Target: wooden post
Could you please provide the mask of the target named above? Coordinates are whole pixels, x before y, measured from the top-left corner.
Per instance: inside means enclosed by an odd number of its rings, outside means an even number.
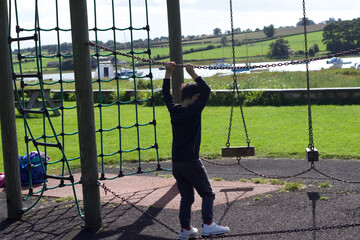
[[[168,22],[169,37],[170,59],[171,61],[175,61],[178,64],[182,64],[183,62],[182,43],[181,26],[180,7],[179,0],[167,0]],[[172,75],[172,94],[175,101],[179,103],[181,100],[181,86],[184,81],[184,72],[183,68],[176,68]]]
[[[22,209],[21,190],[21,185],[19,165],[18,154],[17,135],[16,128],[15,113],[14,92],[12,80],[11,63],[8,41],[8,14],[7,1],[0,1],[0,110],[1,126],[2,144],[4,165],[6,181],[6,194],[8,218],[13,219],[18,219],[21,217],[20,210]]]
[[[85,228],[91,228],[96,229],[102,227],[100,196],[99,187],[97,183],[98,179],[97,149],[96,144],[93,96],[90,60],[89,39],[86,0],[70,0],[71,25],[72,33],[72,40],[75,80],[75,85],[77,108],[79,139],[83,194],[85,218]]]

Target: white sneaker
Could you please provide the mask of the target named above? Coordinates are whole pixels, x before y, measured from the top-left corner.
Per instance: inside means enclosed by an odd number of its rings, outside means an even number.
[[[188,240],[189,238],[196,237],[198,234],[198,230],[197,228],[193,228],[191,225],[189,230],[188,230],[181,228],[180,229],[178,236],[178,240]]]
[[[203,225],[202,232],[202,236],[208,236],[224,234],[229,232],[230,231],[229,227],[224,226],[220,226],[218,225],[214,222],[213,221],[210,225],[204,224]]]

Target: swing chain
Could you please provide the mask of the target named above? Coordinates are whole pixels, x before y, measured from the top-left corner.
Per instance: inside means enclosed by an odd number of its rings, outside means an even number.
[[[233,112],[235,100],[235,85],[233,88],[232,101],[232,103],[230,111],[230,117],[228,130],[228,134],[227,138],[226,147],[230,147],[230,143],[231,131],[232,126]],[[234,82],[234,86],[236,83],[237,82]]]
[[[234,70],[233,79],[233,86],[232,99],[232,103],[230,111],[230,116],[229,123],[228,134],[227,138],[226,147],[230,147],[230,142],[232,123],[233,115],[233,111],[235,103],[235,86],[237,86],[237,78],[236,73]],[[230,0],[229,5],[230,3],[230,10],[231,28],[231,33],[232,51],[232,56],[233,66],[234,68],[236,63],[235,54],[235,42],[234,38],[233,21],[233,15],[232,4],[232,0]]]
[[[246,141],[249,148],[250,145],[250,140],[248,134],[247,127],[244,114],[242,106],[242,103],[239,90],[238,86],[236,83],[236,88],[238,100],[239,100],[240,110],[242,118],[244,128],[246,139]]]
[[[235,89],[237,94],[237,95],[240,107],[241,114],[244,127],[246,138],[247,145],[250,146],[250,140],[248,135],[247,128],[243,111],[241,98],[240,95],[238,86],[237,79],[236,71],[233,71],[233,85],[232,100],[232,104],[230,112],[230,117],[229,124],[227,141],[226,143],[226,147],[230,147],[230,141],[232,124],[233,116],[233,111],[235,103]],[[231,29],[232,50],[233,69],[234,68],[235,69],[236,62],[235,51],[234,27],[233,24],[233,17],[232,0],[230,0],[229,5],[230,3],[230,9]]]
[[[314,150],[313,132],[312,121],[311,102],[310,91],[310,86],[309,69],[309,65],[308,67],[309,62],[307,61],[309,56],[308,55],[308,49],[307,32],[306,13],[305,0],[302,1],[303,7],[303,24],[304,28],[305,54],[306,62],[305,60],[306,66],[306,73],[307,87],[307,91],[308,111],[308,124],[309,138],[309,142],[308,147],[312,150]]]
[[[205,158],[201,157],[200,160],[204,162],[206,162],[213,165],[217,166],[226,167],[230,167],[239,166],[240,164],[240,160],[238,159],[237,158],[238,162],[236,163],[221,163],[215,162]]]

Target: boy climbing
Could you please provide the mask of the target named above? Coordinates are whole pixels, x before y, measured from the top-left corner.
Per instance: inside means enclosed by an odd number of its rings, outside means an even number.
[[[179,232],[178,239],[188,239],[198,235],[198,229],[191,226],[191,207],[194,201],[194,188],[202,198],[202,217],[203,221],[202,236],[210,236],[222,234],[229,232],[229,228],[217,225],[213,220],[213,208],[215,196],[209,181],[207,173],[202,163],[199,158],[199,153],[201,138],[201,114],[210,96],[210,88],[204,80],[195,73],[193,65],[189,64],[185,66],[187,72],[193,78],[195,82],[188,83],[182,86],[181,93],[181,104],[176,104],[170,92],[170,78],[173,71],[176,67],[175,62],[168,62],[165,67],[166,71],[163,86],[163,95],[165,103],[170,113],[173,137],[172,150],[172,164],[173,174],[176,180],[178,189],[181,196],[179,216],[181,227]]]

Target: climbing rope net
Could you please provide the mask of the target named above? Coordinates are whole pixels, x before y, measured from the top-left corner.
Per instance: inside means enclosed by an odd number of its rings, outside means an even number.
[[[113,179],[126,175],[163,170],[160,166],[157,138],[155,113],[154,92],[151,69],[153,64],[162,65],[167,64],[151,58],[147,0],[143,0],[146,17],[143,26],[137,28],[133,26],[131,0],[128,5],[129,13],[129,26],[122,28],[117,26],[115,5],[114,0],[111,1],[111,10],[112,26],[105,28],[98,27],[99,16],[97,8],[100,4],[94,0],[93,5],[94,20],[93,25],[89,30],[93,35],[95,40],[88,43],[94,50],[92,56],[95,60],[98,71],[94,75],[93,88],[98,90],[94,107],[97,111],[97,137],[99,141],[98,152],[98,158],[101,165],[101,175],[100,180]],[[29,207],[23,210],[24,212],[35,206],[46,190],[66,186],[72,186],[76,204],[79,214],[82,215],[76,196],[75,185],[81,182],[75,182],[71,169],[71,164],[79,159],[79,153],[70,153],[66,151],[68,145],[73,145],[77,140],[78,131],[68,123],[66,118],[69,111],[75,111],[77,106],[71,106],[64,101],[69,94],[66,90],[68,85],[73,84],[74,80],[65,79],[62,67],[67,59],[71,59],[73,55],[62,51],[62,34],[71,31],[71,29],[62,27],[58,0],[55,0],[55,26],[51,28],[44,28],[40,26],[41,19],[37,0],[34,5],[34,28],[23,28],[21,18],[18,9],[18,0],[10,0],[9,17],[9,33],[11,33],[12,25],[11,17],[15,16],[16,37],[9,36],[9,44],[16,43],[15,51],[11,51],[13,78],[18,109],[24,121],[25,146],[29,173],[29,192],[26,199],[35,194],[39,194],[38,199]],[[296,229],[267,232],[235,234],[215,237],[220,238],[248,236],[321,230],[339,228],[356,227],[360,224],[347,224],[335,226],[326,226],[318,228]],[[347,55],[360,52],[360,48],[310,59],[287,62],[259,65],[252,65],[251,69],[293,65],[307,63],[323,59]],[[250,169],[240,163],[239,158],[237,165],[256,175],[268,178],[289,178],[298,176],[313,170],[328,178],[349,183],[360,183],[359,181],[349,181],[331,176],[315,168],[313,162],[310,168],[291,176],[268,176]],[[40,110],[34,110],[26,108],[29,100],[25,97],[28,88],[40,90],[41,104]],[[111,178],[105,177],[104,160],[115,156],[119,159],[119,169],[118,176]],[[44,66],[50,61],[57,62],[60,70],[58,81],[44,81]],[[41,43],[43,34],[53,32],[57,35],[56,50],[53,55],[44,49]],[[103,78],[101,74],[101,58],[113,56],[115,77]],[[44,174],[44,183],[42,189],[37,192],[33,192],[31,170],[40,166]],[[33,149],[39,154],[51,155],[56,151],[60,151],[61,158],[49,161],[43,160],[36,164],[32,164],[29,154]],[[47,104],[45,90],[47,86],[58,87],[59,106],[50,108]],[[138,31],[145,31],[147,35],[147,48],[142,51],[135,51],[133,43],[134,39],[133,34]],[[153,151],[153,159],[157,159],[157,168],[145,171],[141,167],[143,151]],[[123,163],[127,155],[136,154],[138,159],[138,167],[136,171],[124,172]],[[130,46],[127,52],[119,51],[117,45],[118,33],[126,33],[130,36]],[[120,69],[121,57],[131,58],[132,75],[123,76],[119,75]],[[137,81],[141,78],[150,78],[149,94],[142,98],[137,88]],[[111,91],[115,92],[115,101],[107,102],[103,84],[108,82],[115,82],[117,87]],[[122,95],[122,81],[133,80],[133,95],[126,98]],[[140,105],[146,103],[152,107],[151,119],[140,120]],[[35,52],[29,55],[22,54],[21,41],[33,41]],[[103,46],[100,41],[101,35],[106,32],[112,32],[113,44],[112,48]],[[146,62],[148,69],[148,74],[141,76],[136,74],[136,61]],[[99,182],[99,186],[123,200],[145,214],[142,210],[110,189],[103,183]],[[50,176],[48,166],[60,164],[62,170],[59,176]],[[34,61],[36,70],[36,74],[27,74],[23,69],[23,65]],[[130,121],[124,120],[123,109],[132,108],[134,118]],[[107,140],[107,133],[117,132],[117,140],[114,144],[113,139]],[[234,66],[228,67],[214,67],[220,69],[246,69],[250,66]],[[151,131],[153,136],[152,140],[142,138],[143,131]],[[160,224],[176,234],[176,231],[151,215],[147,214]],[[52,178],[59,180],[59,184],[55,186],[48,186],[47,180]],[[49,112],[58,112],[61,117],[53,119]],[[41,131],[35,131],[31,124],[42,125]],[[195,68],[208,69],[208,66],[194,66]],[[36,82],[28,82],[28,78],[36,78]],[[26,37],[20,37],[25,33],[34,33]],[[36,122],[32,121],[35,114],[41,117],[35,117]],[[184,64],[177,64],[178,67],[184,67]],[[235,164],[229,165],[214,163],[219,165],[232,166]],[[140,57],[140,55],[147,55],[147,57]],[[115,122],[108,121],[115,118]]]
[[[72,88],[75,81],[65,76],[70,74],[65,72],[63,67],[73,56],[71,50],[64,51],[63,35],[72,30],[61,25],[63,16],[59,12],[60,7],[64,8],[64,4],[55,0],[54,16],[56,25],[52,27],[41,27],[41,17],[48,9],[39,8],[39,2],[35,1],[33,6],[34,18],[34,24],[32,28],[21,27],[26,23],[19,11],[21,5],[18,0],[10,0],[9,5],[9,44],[11,52],[13,78],[17,107],[24,121],[25,146],[18,149],[25,149],[26,156],[29,173],[29,192],[26,199],[35,194],[40,194],[38,199],[29,207],[22,211],[26,211],[35,206],[45,190],[72,185],[79,213],[81,214],[74,186],[80,182],[75,182],[71,169],[72,164],[79,165],[79,151],[69,151],[69,146],[78,145],[78,135],[77,126],[68,121],[68,117],[74,115],[77,107],[75,102],[66,102],[73,94],[67,89]],[[101,179],[113,179],[126,175],[163,170],[160,165],[157,139],[153,83],[151,70],[153,65],[148,62],[145,75],[138,75],[135,68],[137,64],[133,58],[130,63],[132,74],[121,75],[121,68],[120,63],[125,63],[117,54],[102,52],[97,48],[92,51],[92,61],[98,70],[93,74],[94,104],[96,119],[96,134],[98,145],[98,158],[101,169]],[[113,41],[113,48],[118,49],[116,44],[120,33],[130,36],[130,46],[127,46],[127,53],[133,56],[140,55],[146,55],[151,58],[147,4],[145,0],[143,6],[146,15],[142,27],[134,27],[132,21],[132,8],[131,1],[128,2],[129,20],[126,27],[119,28],[117,19],[115,1],[111,0],[111,11],[112,25],[106,28],[100,28],[98,23],[103,15],[98,13],[99,2],[94,0],[92,5],[94,20],[89,31],[96,43],[100,42],[103,33],[111,33]],[[105,175],[105,158],[118,159],[119,165],[119,171],[117,176],[110,178]],[[32,179],[35,169],[40,167],[44,175],[43,189],[34,193]],[[50,61],[59,67],[58,79],[50,81],[45,80],[44,69]],[[141,31],[146,33],[145,50],[135,52],[133,34]],[[103,58],[107,58],[112,60],[114,64],[114,76],[103,76],[100,71]],[[153,169],[142,170],[143,151],[151,151],[146,157],[157,160],[157,166]],[[50,33],[56,34],[56,49],[52,52],[41,43]],[[43,160],[35,163],[29,158],[32,151],[52,157],[50,161]],[[55,90],[56,106],[48,106],[46,89],[50,87]],[[138,159],[138,168],[134,170],[124,169],[124,161],[128,159]],[[144,92],[136,88],[139,78],[149,78],[148,90]],[[109,91],[104,90],[104,84],[114,82],[117,89],[111,89],[111,94],[116,93],[110,100],[107,96]],[[30,43],[35,51],[30,54],[23,54],[22,46],[23,42]],[[127,82],[133,82],[133,88],[130,94],[125,94],[122,85]],[[61,174],[57,176],[48,175],[50,165],[57,169],[61,168]],[[36,73],[29,74],[24,70],[26,65],[35,64]],[[47,181],[51,178],[59,179],[59,184],[55,186],[48,186]],[[152,109],[150,114],[145,114],[140,106],[146,104]],[[33,100],[26,95],[30,92],[39,93],[40,101],[35,97]],[[39,110],[26,108],[34,100]],[[12,28],[16,28],[16,37],[11,36]],[[52,156],[61,156],[57,160]],[[54,118],[52,114],[61,116]]]

